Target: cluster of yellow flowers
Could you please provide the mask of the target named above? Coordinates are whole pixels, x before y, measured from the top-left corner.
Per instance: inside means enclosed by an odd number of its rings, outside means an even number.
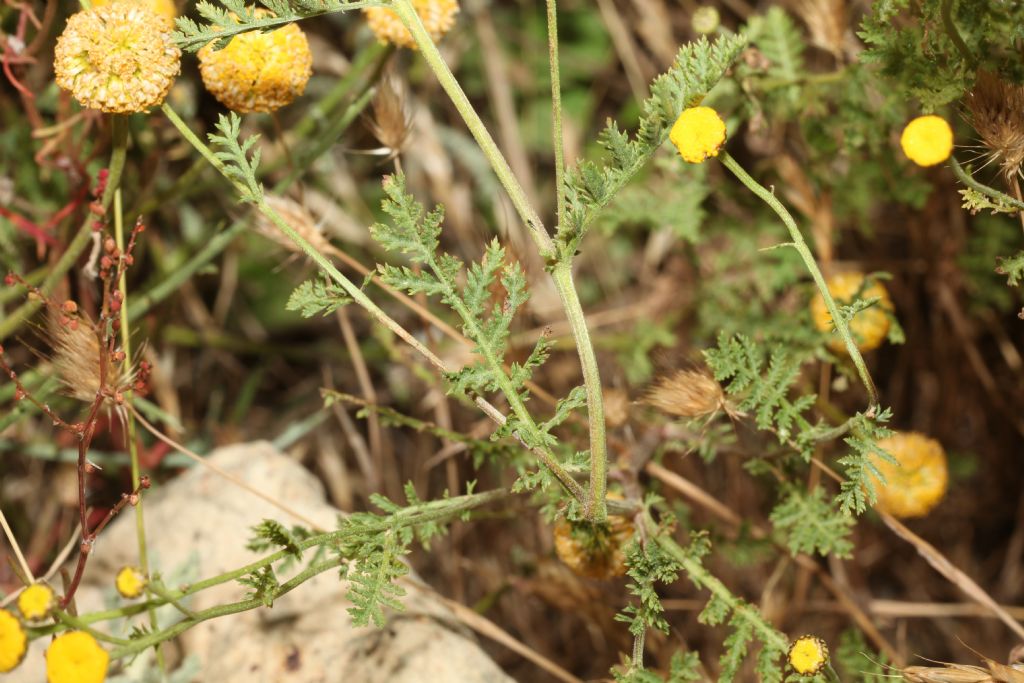
[[[380,42],[393,44],[399,47],[416,49],[416,44],[411,34],[394,11],[383,7],[371,7],[363,10],[369,26]],[[436,42],[454,26],[456,15],[459,11],[458,0],[412,0],[413,7],[431,38]]]

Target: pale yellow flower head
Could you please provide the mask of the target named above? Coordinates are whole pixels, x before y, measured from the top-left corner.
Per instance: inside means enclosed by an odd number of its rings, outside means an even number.
[[[82,106],[110,113],[131,113],[145,111],[162,103],[180,69],[180,50],[172,43],[170,28],[166,20],[148,7],[136,2],[119,2],[114,4],[81,11],[71,16],[56,45],[54,67],[57,85],[70,92]]]
[[[174,0],[92,0],[92,4],[93,8],[111,5],[117,2],[126,2],[147,7],[162,17],[166,18],[168,26],[173,29],[174,21],[177,16],[177,9]]]
[[[27,621],[38,621],[47,617],[56,604],[56,598],[54,592],[48,585],[41,583],[36,583],[25,588],[19,595],[17,601],[18,610]]]
[[[93,636],[83,631],[70,631],[58,636],[50,645],[46,652],[47,683],[102,683],[105,679],[109,661],[109,655],[97,642]]]
[[[215,50],[213,44],[206,45],[198,53],[201,77],[206,88],[223,106],[240,113],[271,112],[287,105],[303,93],[312,72],[312,56],[306,36],[296,24],[290,24],[268,33],[253,31],[234,36],[223,50]],[[267,10],[257,9],[256,16],[264,16],[270,14]]]
[[[899,464],[894,464],[874,453],[870,459],[885,479],[884,484],[872,475],[877,493],[876,509],[900,518],[925,516],[940,502],[946,491],[948,483],[947,457],[940,443],[919,433],[911,432],[899,432],[878,442],[878,446],[896,458]]]
[[[893,310],[893,303],[887,290],[881,283],[876,281],[866,286],[864,274],[859,272],[843,272],[831,276],[826,282],[829,292],[838,305],[850,305],[854,298],[867,299],[877,298],[878,302],[873,306],[858,312],[849,323],[849,329],[860,351],[865,352],[878,348],[887,337],[891,324],[890,315]],[[825,332],[833,331],[834,326],[823,297],[817,292],[810,305],[813,322],[818,330]],[[837,332],[833,332],[828,341],[828,346],[836,353],[843,354],[848,353],[845,344]]]
[[[0,673],[10,672],[20,664],[27,650],[27,636],[21,623],[12,613],[6,610],[0,610]]]
[[[130,566],[124,566],[117,574],[115,580],[115,586],[119,594],[125,598],[132,599],[139,597],[143,592],[147,584],[147,579],[140,569]]]
[[[458,0],[412,0],[412,4],[425,28],[434,42],[438,42],[455,24],[455,18],[460,9]],[[363,10],[364,14],[371,29],[381,43],[390,43],[400,47],[418,49],[411,34],[394,11],[383,7],[370,7]]]
[[[924,167],[936,165],[943,162],[950,157],[953,149],[953,132],[949,124],[943,118],[933,115],[927,115],[915,118],[905,127],[901,137],[900,144],[907,157],[917,164]]]
[[[829,653],[826,643],[821,639],[812,635],[805,635],[794,641],[788,652],[788,661],[793,670],[804,677],[816,674],[823,670],[829,661]]]
[[[686,109],[681,113],[670,131],[670,140],[676,147],[684,160],[691,163],[701,163],[710,157],[717,156],[726,139],[726,127],[718,113],[710,107],[699,106]]]

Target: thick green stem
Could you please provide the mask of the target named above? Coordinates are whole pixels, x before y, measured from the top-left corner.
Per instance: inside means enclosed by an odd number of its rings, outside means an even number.
[[[456,108],[504,187],[520,217],[526,224],[542,256],[546,259],[554,258],[554,245],[535,209],[531,206],[526,194],[498,147],[447,65],[416,12],[410,0],[394,0],[391,7],[411,33],[422,55]]]
[[[127,143],[127,121],[124,116],[116,115],[110,118],[111,124],[112,152],[108,170],[107,184],[100,200],[102,206],[105,210],[111,206],[115,190],[119,187],[126,157]],[[75,236],[65,251],[49,271],[39,288],[48,295],[73,266],[91,240],[92,234],[92,224],[97,218],[90,213],[84,220]],[[41,301],[29,300],[0,322],[0,341],[4,340],[43,305]]]
[[[586,518],[595,521],[602,521],[606,518],[607,456],[606,431],[601,380],[597,361],[582,308],[572,279],[571,262],[560,262],[553,271],[553,279],[562,298],[578,351],[581,363],[587,400],[590,438],[590,468],[589,493],[585,509]]]
[[[564,167],[564,150],[560,80],[560,68],[557,23],[557,11],[556,0],[546,0],[549,50],[549,63],[552,104],[552,133],[555,169],[556,202],[557,208],[557,222],[560,227],[565,223]]]
[[[761,185],[755,180],[727,152],[722,151],[719,156],[723,164],[749,189],[773,209],[788,229],[792,242],[789,244],[797,250],[816,284],[824,300],[826,307],[868,393],[870,407],[878,406],[877,390],[859,350],[850,332],[848,324],[840,314],[838,307],[830,293],[824,277],[790,213],[771,191]]]

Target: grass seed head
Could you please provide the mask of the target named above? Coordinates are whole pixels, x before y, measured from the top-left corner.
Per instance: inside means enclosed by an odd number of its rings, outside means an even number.
[[[389,160],[401,153],[412,131],[412,118],[405,89],[401,80],[393,70],[388,69],[378,82],[377,90],[372,101],[373,115],[369,122],[370,127],[375,137],[389,151]]]
[[[683,417],[695,418],[708,416],[720,410],[731,413],[721,385],[705,370],[688,369],[676,371],[670,375],[660,378],[644,397],[642,401],[667,414]]]
[[[70,92],[82,106],[110,113],[132,113],[145,111],[162,103],[180,71],[180,51],[171,41],[171,30],[166,19],[144,4],[131,2],[119,2],[74,13],[68,20],[64,30],[57,40],[54,56],[54,68],[57,85]]]

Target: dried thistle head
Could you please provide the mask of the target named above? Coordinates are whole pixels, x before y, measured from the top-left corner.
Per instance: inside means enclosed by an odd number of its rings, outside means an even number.
[[[731,408],[719,383],[704,369],[677,370],[670,375],[660,378],[644,397],[642,401],[667,414],[692,418],[709,416],[720,410],[732,415],[736,412]]]
[[[795,11],[807,25],[812,43],[817,47],[833,54],[837,60],[842,58],[845,43],[848,20],[845,0],[793,0],[792,5]]]
[[[266,202],[286,223],[318,251],[323,253],[328,250],[329,244],[314,218],[304,206],[285,196],[266,195]],[[298,246],[282,233],[274,223],[261,213],[257,212],[255,216],[255,228],[259,233],[288,250],[298,254],[302,253]]]
[[[412,131],[412,113],[408,103],[407,93],[403,82],[393,68],[387,68],[379,80],[376,92],[372,101],[373,113],[367,124],[384,149],[382,151],[387,154],[387,160],[391,160],[400,154]]]
[[[1021,165],[1024,161],[1024,86],[1005,82],[993,73],[981,70],[978,74],[974,87],[967,96],[967,103],[971,122],[988,151],[987,156],[999,163],[1005,176],[1009,178],[1020,172]]]
[[[71,316],[65,307],[65,313],[51,316],[49,334],[53,348],[52,365],[68,396],[86,403],[92,403],[105,384],[101,382],[101,347],[96,325],[82,315]],[[118,356],[116,351],[114,356],[107,361],[105,389],[112,394],[116,394],[129,387],[133,379],[133,373],[122,364],[123,354]]]

